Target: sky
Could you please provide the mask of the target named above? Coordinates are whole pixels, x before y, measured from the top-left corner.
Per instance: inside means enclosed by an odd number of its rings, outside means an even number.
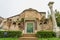
[[[55,2],[53,6],[54,11],[56,8],[59,12],[60,10],[60,0],[0,0],[0,16],[4,18],[7,18],[18,14],[22,12],[26,9],[31,8],[35,9],[40,12],[48,12],[49,10],[48,3],[51,1]]]

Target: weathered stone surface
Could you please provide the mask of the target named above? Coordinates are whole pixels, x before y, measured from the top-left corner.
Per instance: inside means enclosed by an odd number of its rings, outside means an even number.
[[[19,40],[38,40],[38,38],[34,37],[23,37],[19,38]]]
[[[34,22],[34,26],[35,24],[34,29],[35,27],[34,31],[38,32],[36,31],[47,30],[53,30],[52,23],[51,19],[49,19],[51,18],[47,19],[48,20],[46,24],[44,22],[45,20],[43,19],[46,19],[46,16],[45,18],[46,14],[45,12],[38,12],[37,10],[30,8],[25,10],[20,14],[7,18],[6,21],[5,22],[4,24],[3,22],[3,29],[11,30],[12,32],[12,30],[17,31],[21,31],[19,30],[23,31],[24,30],[23,34],[24,32],[25,34],[25,30],[26,26],[25,27],[26,21],[30,22]],[[17,24],[13,25],[13,23],[14,22]],[[42,21],[42,24],[40,24],[42,19],[43,23]],[[22,21],[21,23],[22,19],[24,19],[23,22]],[[20,23],[19,27],[18,24],[18,23]],[[7,20],[8,19],[9,19],[11,20]]]
[[[38,39],[35,34],[23,34],[23,36],[18,39],[20,40],[38,40]]]

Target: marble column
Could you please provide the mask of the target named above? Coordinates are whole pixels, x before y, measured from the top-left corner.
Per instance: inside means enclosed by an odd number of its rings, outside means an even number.
[[[53,10],[53,6],[54,2],[49,2],[48,5],[50,9],[51,13],[51,15],[53,26],[53,31],[56,32],[57,32],[57,25],[56,21],[55,14]]]

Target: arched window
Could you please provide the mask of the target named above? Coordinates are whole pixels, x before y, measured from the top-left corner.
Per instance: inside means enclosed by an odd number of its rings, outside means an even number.
[[[42,24],[41,22],[40,25]]]
[[[44,22],[44,24],[47,24],[48,23],[48,19],[45,19]]]
[[[47,21],[45,21],[44,24],[47,24]]]
[[[21,25],[21,23],[18,23],[18,25]]]
[[[13,25],[16,25],[16,22],[13,22]]]

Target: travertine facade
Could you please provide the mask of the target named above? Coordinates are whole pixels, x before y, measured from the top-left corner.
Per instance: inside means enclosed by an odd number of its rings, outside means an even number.
[[[4,19],[5,18],[0,17],[0,25],[1,23]]]
[[[22,31],[24,33],[34,33],[38,31],[45,30],[49,31],[53,30],[52,23],[52,22],[51,18],[46,19],[48,18],[44,17],[47,15],[46,14],[45,12],[38,12],[37,10],[30,8],[23,11],[23,12],[17,15],[7,18],[5,22],[3,24],[3,28],[1,29],[7,30],[14,31],[12,30],[18,31]]]

